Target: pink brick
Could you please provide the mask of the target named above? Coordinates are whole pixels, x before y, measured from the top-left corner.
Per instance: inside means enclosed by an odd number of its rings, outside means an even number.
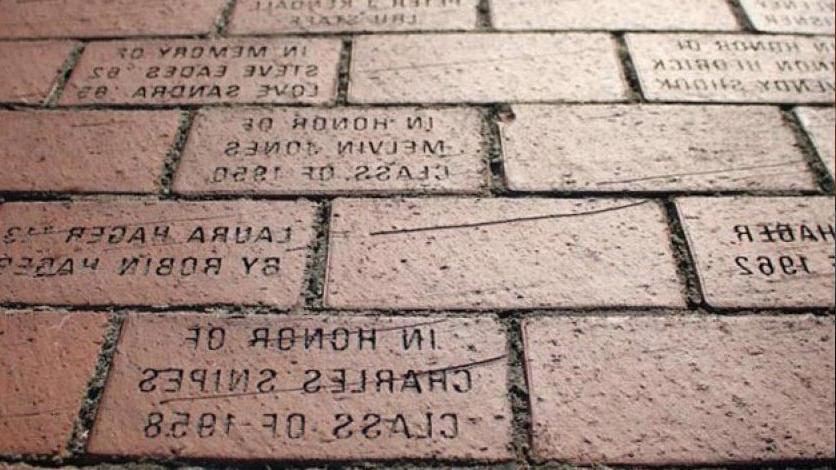
[[[0,102],[41,104],[47,99],[57,83],[57,79],[66,61],[78,44],[70,41],[27,41],[25,42],[0,42],[0,64],[4,65],[0,73]]]

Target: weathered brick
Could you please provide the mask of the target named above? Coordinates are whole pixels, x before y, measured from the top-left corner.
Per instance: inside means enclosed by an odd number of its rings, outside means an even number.
[[[673,258],[665,216],[660,206],[650,201],[618,200],[472,199],[336,200],[332,207],[332,214],[325,299],[326,305],[333,308],[416,309],[467,309],[623,306],[684,306],[683,292]]]
[[[72,112],[50,111],[0,111],[0,191],[44,191],[152,193],[158,191],[167,153],[173,145],[181,113],[173,111],[150,112],[140,111],[86,111]]]
[[[93,374],[107,326],[106,316],[100,314],[33,312],[13,312],[0,309],[0,405],[0,454],[63,454],[71,436],[74,423],[86,395],[87,385]]]
[[[0,42],[0,64],[4,65],[0,73],[0,102],[41,104],[48,98],[55,86],[59,75],[65,62],[78,44],[70,41],[22,41],[20,42]]]
[[[651,101],[762,103],[831,103],[835,100],[833,65],[834,37],[813,37],[757,35],[637,34],[626,34],[626,41],[636,68],[644,97]]]
[[[271,39],[250,38],[246,39],[201,40],[176,39],[96,42],[87,46],[62,95],[61,104],[194,104],[217,103],[290,103],[323,104],[331,102],[336,98],[337,67],[341,48],[340,39],[275,38]]]
[[[659,105],[567,106],[519,105],[513,107],[514,118],[500,121],[506,178],[511,189],[521,191],[697,191],[702,190],[817,189],[815,178],[797,144],[793,131],[786,125],[779,109],[757,106],[687,106]]]
[[[834,458],[834,320],[809,316],[753,317],[634,317],[535,318],[524,322],[525,353],[533,424],[533,446],[535,458],[580,464],[689,465],[752,464],[758,462]]]
[[[627,89],[616,51],[615,42],[608,34],[510,34],[380,35],[356,37],[353,44],[350,76],[349,101],[364,103],[484,103],[510,101],[613,101],[625,99]]]
[[[313,237],[314,205],[306,202],[152,202],[128,201],[124,202],[12,203],[0,205],[0,233],[4,237],[0,252],[0,301],[68,305],[126,305],[263,304],[288,308],[296,304],[301,294],[307,251]]]
[[[791,1],[769,0],[740,0],[741,5],[752,23],[758,31],[781,33],[799,33],[834,34],[834,12],[836,8],[834,0]]]
[[[36,1],[5,0],[0,2],[4,16],[0,28],[0,37],[12,38],[89,37],[176,35],[193,35],[209,33],[214,29],[215,20],[219,18],[226,0],[144,0],[140,2],[133,0],[52,0],[47,3]]]
[[[824,164],[830,172],[831,177],[836,177],[836,134],[834,134],[834,128],[836,128],[836,109],[832,108],[818,108],[804,107],[802,108],[796,108],[795,112],[802,123],[806,132],[807,132]]]
[[[259,460],[463,459],[486,461],[510,460],[511,411],[506,393],[506,345],[502,327],[493,319],[316,316],[300,317],[251,316],[235,317],[180,314],[172,315],[132,315],[126,320],[88,450],[95,454],[164,458],[181,457]]]
[[[486,151],[481,134],[483,123],[479,111],[467,109],[395,108],[274,109],[220,109],[204,110],[197,115],[174,182],[175,192],[190,194],[244,193],[271,194],[373,193],[477,193],[487,184]]]
[[[497,28],[504,30],[581,30],[586,29],[601,30],[698,30],[723,31],[740,29],[737,22],[727,3],[723,0],[634,0],[627,2],[620,0],[491,0],[491,11],[494,24]]]
[[[378,2],[374,0],[362,2],[272,2],[261,0],[239,0],[233,12],[229,28],[230,34],[277,33],[390,31],[418,31],[471,30],[476,28],[478,0],[435,0]]]
[[[777,308],[834,307],[834,289],[836,285],[834,271],[835,209],[833,197],[777,198],[695,198],[679,198],[676,203],[694,259],[706,302],[711,306],[723,308]]]

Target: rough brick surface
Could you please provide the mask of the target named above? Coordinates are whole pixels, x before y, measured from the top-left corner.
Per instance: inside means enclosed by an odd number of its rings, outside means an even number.
[[[836,109],[832,108],[812,108],[805,107],[801,108],[797,108],[795,112],[801,121],[804,128],[808,134],[824,164],[830,173],[831,177],[836,176],[836,134],[833,132],[836,127]]]
[[[804,198],[679,198],[676,203],[694,259],[706,302],[711,306],[724,308],[833,307],[836,285],[834,240],[836,240],[834,199],[830,197]]]
[[[229,317],[179,314],[167,316],[133,315],[127,319],[89,448],[95,454],[168,457],[198,457],[282,460],[449,458],[496,461],[510,459],[510,408],[506,393],[506,346],[502,328],[492,319],[349,317]]]
[[[22,37],[37,38],[62,37],[150,36],[157,35],[190,35],[210,33],[227,0],[52,0],[46,5],[41,1],[2,0],[0,4],[4,16],[0,23],[0,37]]]
[[[834,11],[836,11],[836,2],[831,0],[793,1],[767,0],[740,0],[740,3],[754,27],[761,31],[779,33],[801,33],[834,34]]]
[[[47,99],[57,83],[57,79],[65,62],[76,47],[77,43],[66,41],[21,41],[19,42],[0,42],[0,62],[6,72],[0,74],[0,103],[14,103],[41,104]]]
[[[159,191],[166,156],[173,145],[181,114],[175,111],[148,112],[144,111],[0,111],[0,190],[11,191],[150,193]]]
[[[482,136],[483,120],[478,110],[462,109],[401,108],[373,109],[366,108],[306,109],[253,109],[219,109],[202,111],[195,120],[174,184],[175,192],[190,194],[223,193],[288,194],[359,193],[478,193],[487,183],[486,151]]]
[[[475,103],[515,101],[616,101],[625,99],[626,85],[619,65],[614,39],[602,34],[451,34],[430,36],[414,35],[381,35],[356,37],[353,44],[350,76],[349,101],[360,103]]]
[[[446,199],[366,200],[338,200],[333,204],[325,304],[335,308],[415,309],[465,309],[571,307],[592,307],[606,305],[654,306],[684,306],[683,295],[672,254],[664,213],[655,202],[630,200]]]
[[[815,179],[804,156],[796,145],[796,137],[786,124],[779,109],[763,107],[617,105],[613,106],[521,106],[513,106],[514,117],[500,122],[506,175],[510,189],[522,191],[576,190],[617,192],[622,191],[745,190],[770,189],[817,189]]]
[[[69,442],[73,426],[86,394],[86,387],[92,376],[104,338],[107,325],[106,316],[101,314],[33,312],[14,312],[0,309],[0,405],[0,454],[63,454]]]
[[[0,233],[4,237],[0,249],[0,301],[70,305],[189,305],[217,303],[290,307],[296,304],[301,294],[307,251],[313,236],[314,205],[306,202],[134,202],[12,203],[0,206]]]
[[[798,317],[665,317],[567,318],[538,318],[524,322],[526,364],[532,407],[534,456],[586,465],[591,463],[640,465],[719,464],[834,458],[834,324],[832,318]]]

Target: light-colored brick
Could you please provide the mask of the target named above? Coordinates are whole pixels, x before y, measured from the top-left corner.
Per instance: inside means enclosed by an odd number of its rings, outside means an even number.
[[[802,107],[795,110],[796,113],[813,143],[819,156],[830,173],[831,177],[836,177],[836,135],[833,130],[836,129],[836,109],[831,107],[827,108],[822,108]]]
[[[0,42],[0,63],[2,67],[0,71],[0,102],[13,103],[42,104],[49,96],[55,87],[60,73],[65,63],[79,44],[69,41],[20,41],[16,42]]]
[[[760,31],[778,33],[799,33],[834,34],[834,13],[836,6],[835,0],[814,0],[796,1],[774,0],[740,0],[740,3],[753,25]]]

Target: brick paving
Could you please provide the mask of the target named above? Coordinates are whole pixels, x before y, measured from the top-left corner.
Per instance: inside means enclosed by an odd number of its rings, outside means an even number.
[[[834,2],[830,0],[146,0],[0,0],[0,468],[121,465],[424,468],[549,468],[553,465],[811,467],[836,465],[834,161]]]

